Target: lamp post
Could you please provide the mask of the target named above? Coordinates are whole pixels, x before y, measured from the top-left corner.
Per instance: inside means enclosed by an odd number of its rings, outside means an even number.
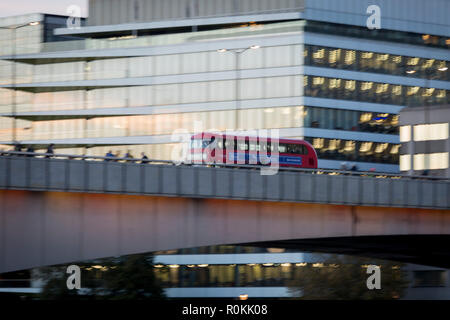
[[[17,84],[16,73],[16,63],[17,47],[16,49],[17,43],[17,29],[28,26],[32,26],[39,25],[39,20],[34,22],[6,27],[0,27],[0,29],[5,29],[13,31],[13,37],[12,58],[13,62],[12,66],[13,82],[13,90],[12,111],[13,123],[12,142],[15,143],[16,141],[16,110],[17,106],[16,99],[16,88]]]
[[[235,109],[235,129],[237,132],[238,128],[238,119],[239,121],[238,113],[240,109],[240,103],[241,105],[240,96],[240,88],[239,81],[241,77],[240,62],[240,55],[249,50],[255,50],[260,48],[260,46],[258,45],[253,45],[251,46],[246,48],[236,49],[220,49],[216,51],[220,53],[228,52],[233,53],[235,57],[236,78],[235,83],[235,98],[236,102]]]

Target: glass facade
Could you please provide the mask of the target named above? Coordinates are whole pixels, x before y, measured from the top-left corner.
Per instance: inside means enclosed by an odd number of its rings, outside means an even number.
[[[449,123],[439,123],[437,124],[432,124],[416,125],[413,127],[414,133],[414,141],[421,141],[440,140],[444,140],[449,138]]]
[[[44,31],[44,26],[42,23],[42,16],[39,14],[32,14],[32,15],[21,17],[0,18],[0,37],[0,55],[8,55],[13,54],[15,50],[17,53],[26,53],[39,51],[41,49]],[[0,61],[2,67],[6,64],[11,65],[11,63],[4,61]],[[41,22],[36,25],[25,25],[31,22]]]
[[[401,76],[414,77],[428,79],[450,81],[449,61],[389,54],[337,48],[320,46],[305,45],[304,53],[305,61],[305,65],[356,71],[377,73]]]
[[[14,75],[11,62],[2,60],[0,64],[0,84],[18,83],[21,90],[0,89],[0,142],[8,149],[15,135],[17,141],[35,145],[35,150],[45,150],[47,144],[56,139],[58,152],[102,156],[111,150],[115,153],[125,154],[129,150],[138,158],[143,151],[152,158],[172,159],[173,149],[180,145],[160,138],[181,130],[191,133],[199,122],[204,130],[235,130],[308,128],[328,130],[326,137],[319,137],[312,133],[308,138],[316,148],[320,159],[343,161],[359,161],[375,163],[398,164],[398,144],[371,141],[364,139],[346,140],[341,137],[344,132],[382,134],[377,141],[391,140],[399,134],[397,109],[391,111],[391,105],[406,106],[450,103],[449,90],[373,81],[366,81],[304,74],[300,71],[302,66],[322,67],[319,71],[328,74],[331,69],[402,76],[406,82],[413,78],[449,81],[448,61],[401,55],[346,49],[322,45],[303,45],[301,36],[296,43],[291,36],[302,31],[323,32],[329,25],[306,21],[293,21],[195,32],[134,36],[117,36],[106,39],[42,43],[46,23],[21,30],[16,43],[18,48],[30,42],[29,35],[41,46],[39,50],[57,53],[62,50],[72,50],[152,47],[152,54],[140,56],[101,58],[90,57],[84,61],[44,60],[39,62],[25,61],[17,63]],[[161,45],[196,46],[212,40],[229,41],[230,50],[222,52],[216,48],[203,46],[197,50],[159,51]],[[237,54],[232,48],[236,45],[235,40],[248,41],[249,36],[269,36],[267,42],[256,50],[247,50]],[[425,47],[434,43],[416,35],[386,31],[385,37],[404,36],[406,40],[421,39],[417,44]],[[332,34],[366,37],[364,28],[345,28],[341,26]],[[12,41],[10,30],[4,30],[0,36],[6,47],[4,54],[10,49]],[[118,87],[102,87],[102,80],[117,80]],[[311,99],[310,105],[304,105],[303,96],[324,99],[319,101]],[[147,79],[142,85],[127,86],[131,81]],[[85,81],[99,80],[98,84],[85,88]],[[11,113],[40,112],[34,115],[19,114],[12,120]],[[355,102],[373,103],[360,109]],[[128,141],[128,137],[140,137],[140,143]],[[144,137],[152,136],[152,144],[146,145]],[[222,80],[209,79],[211,74],[220,75]],[[48,82],[55,82],[66,86],[55,88]],[[89,116],[83,115],[86,110],[95,114]],[[243,71],[238,75],[237,66]]]
[[[450,95],[446,89],[425,88],[417,86],[409,86],[367,81],[350,80],[337,78],[333,78],[314,76],[304,76],[305,96],[324,98],[350,100],[355,101],[408,106],[417,106],[433,104],[443,104],[450,103]]]
[[[259,264],[235,265],[210,265],[168,266],[158,267],[154,268],[156,276],[164,287],[233,287],[237,286],[242,287],[259,287],[288,286],[290,280],[300,276],[301,268],[308,268],[307,264],[294,264],[290,263],[276,264],[271,263],[267,264],[257,263]]]
[[[399,116],[395,114],[347,110],[329,108],[309,107],[305,107],[304,118],[304,127],[327,129],[363,132],[390,134],[398,134],[398,120]]]
[[[98,116],[89,120],[81,119],[72,119],[44,121],[17,120],[17,136],[20,141],[27,140],[67,139],[84,138],[118,137],[172,134],[179,129],[188,132],[193,132],[199,125],[208,130],[215,129],[221,131],[235,127],[236,111],[232,109],[223,111],[165,114],[134,116],[114,116],[104,117]],[[302,107],[280,107],[276,108],[267,108],[245,109],[237,111],[238,127],[249,129],[290,128],[297,128],[302,126]],[[0,124],[4,130],[0,132],[0,141],[10,140],[12,132],[6,128],[11,128],[11,118],[2,117]]]
[[[324,159],[346,161],[351,161],[377,163],[395,164],[399,164],[399,152],[400,144],[380,143],[368,141],[359,141],[339,139],[318,138],[312,137],[305,137],[305,140],[311,143],[316,150],[319,159]]]
[[[140,57],[115,58],[86,61],[66,62],[43,64],[34,64],[18,63],[16,79],[16,83],[33,83],[59,81],[68,81],[91,80],[126,78],[158,76],[168,75],[224,71],[236,70],[236,57],[231,53],[212,51],[207,51],[172,54],[164,54]],[[257,50],[251,50],[240,56],[240,69],[249,69],[266,68],[302,65],[301,45],[285,45],[283,46],[274,46],[262,47]],[[0,84],[10,84],[13,77],[11,71],[11,63],[3,62],[0,66]],[[11,43],[7,44],[11,47]]]
[[[406,43],[416,45],[443,48],[450,48],[450,40],[448,37],[438,36],[426,34],[422,34],[384,29],[377,29],[371,30],[365,27],[324,22],[307,20],[305,26],[305,31],[328,34],[338,35],[348,37],[362,38],[365,39],[386,41]]]
[[[414,170],[432,170],[445,169],[449,168],[449,152],[441,152],[439,153],[435,153],[425,154],[421,153],[413,155],[414,166]],[[406,158],[401,160],[407,160]]]
[[[36,93],[16,90],[16,109],[21,112],[40,111],[73,110],[146,106],[163,106],[180,104],[231,101],[236,101],[236,84],[234,80],[212,81],[195,81],[191,82],[136,86],[132,87],[104,88],[92,89],[87,91],[77,90],[51,92],[51,88]],[[253,78],[239,80],[240,94],[240,100],[244,100],[291,97],[300,96],[303,90],[301,76],[280,76],[276,77]],[[11,112],[13,99],[12,90],[0,88],[0,112]]]

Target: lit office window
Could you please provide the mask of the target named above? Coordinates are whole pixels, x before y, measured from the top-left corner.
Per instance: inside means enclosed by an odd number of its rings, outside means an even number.
[[[350,152],[354,152],[356,143],[354,142],[356,141],[349,140],[345,142],[345,146],[343,151],[347,153]]]
[[[449,166],[449,155],[448,151],[443,153],[421,154],[414,154],[414,170],[424,170],[429,169],[433,170],[440,169],[447,169]]]
[[[405,155],[401,155],[400,158],[400,171],[407,171],[411,169],[411,155],[407,155],[409,154]]]
[[[345,83],[345,89],[347,90],[354,91],[356,87],[356,81],[352,80],[346,80]]]
[[[381,153],[385,151],[388,147],[388,143],[380,143],[379,145],[378,143],[375,149],[376,154],[377,153]]]
[[[417,141],[440,140],[444,139],[448,139],[449,135],[449,123],[439,123],[441,124],[419,125],[414,126],[414,140]]]
[[[370,153],[372,148],[373,143],[371,142],[365,142],[361,143],[361,146],[359,151],[361,152],[359,153]]]
[[[413,159],[414,165],[413,163],[414,169],[415,170],[424,170],[425,168],[425,154],[415,154]]]
[[[408,126],[401,126],[400,129],[400,141],[403,142],[407,142],[411,140],[411,126],[407,125]]]
[[[316,51],[313,54],[313,58],[316,59],[323,59],[325,55],[325,49],[320,49]]]
[[[355,62],[356,56],[356,54],[355,50],[346,50],[345,53],[345,64],[348,65],[353,65]]]
[[[340,69],[351,69],[360,71],[382,73],[403,76],[422,78],[430,78],[438,80],[449,80],[449,75],[447,62],[443,60],[427,59],[416,57],[409,57],[392,55],[385,53],[379,53],[350,50],[344,50],[337,48],[305,45],[305,47],[310,49],[305,56],[305,65],[315,65],[323,67],[328,67]]]
[[[395,155],[397,155],[399,153],[400,145],[392,145],[390,152],[390,154]]]
[[[330,50],[329,53],[329,62],[330,64],[334,64],[338,62],[340,59],[341,53],[341,49],[338,49],[334,50]]]
[[[430,170],[431,169],[447,169],[449,166],[449,154],[448,152],[444,152],[442,153],[434,153],[429,155]]]

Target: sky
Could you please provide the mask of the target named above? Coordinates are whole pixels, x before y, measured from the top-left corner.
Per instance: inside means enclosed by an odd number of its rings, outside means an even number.
[[[0,0],[0,17],[4,17],[18,15],[33,13],[46,13],[63,15],[67,15],[67,8],[71,5],[76,5],[80,6],[81,10],[81,16],[86,17],[88,13],[88,0]]]

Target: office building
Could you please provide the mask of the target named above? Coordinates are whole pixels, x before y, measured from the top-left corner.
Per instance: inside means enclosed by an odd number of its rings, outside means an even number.
[[[449,161],[450,143],[449,135],[450,113],[450,105],[442,105],[438,106],[429,106],[403,109],[400,114],[400,140],[402,144],[400,151],[400,169],[403,173],[411,175],[419,175],[426,174],[432,176],[437,176],[450,177]]]
[[[181,142],[172,135],[177,132],[193,132],[200,122],[202,129],[235,130],[280,129],[280,136],[307,139],[317,149],[320,168],[338,169],[343,162],[356,164],[359,170],[399,173],[399,111],[406,107],[449,103],[449,21],[443,13],[449,11],[449,3],[441,0],[421,1],[335,1],[289,0],[282,1],[186,0],[143,0],[129,1],[91,0],[86,26],[71,29],[64,27],[54,29],[54,37],[84,37],[82,40],[52,41],[40,32],[45,23],[17,30],[17,41],[11,41],[11,30],[0,29],[0,70],[0,143],[4,149],[11,148],[14,141],[43,151],[49,143],[55,143],[56,153],[103,155],[110,149],[123,155],[129,150],[136,158],[143,152],[153,159],[173,159]],[[368,30],[366,23],[370,15],[365,12],[370,3],[381,7],[381,29]],[[13,26],[23,21],[17,18],[0,18],[0,24]]]

